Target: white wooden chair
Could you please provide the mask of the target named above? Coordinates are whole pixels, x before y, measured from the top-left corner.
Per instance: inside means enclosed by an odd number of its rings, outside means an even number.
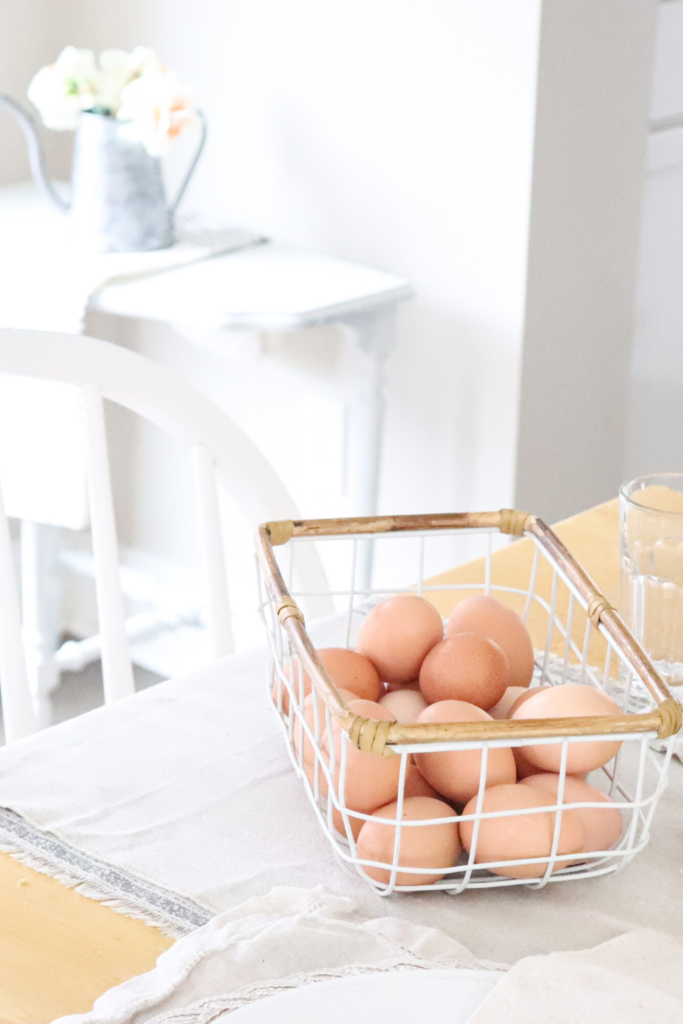
[[[151,421],[191,449],[194,469],[207,623],[212,653],[217,658],[231,651],[231,619],[216,481],[220,480],[247,521],[254,525],[268,519],[299,517],[290,495],[263,455],[236,424],[219,408],[183,380],[155,362],[110,343],[82,336],[22,330],[0,330],[0,374],[68,383],[80,387],[85,438],[85,459],[91,525],[105,704],[134,693],[133,674],[127,639],[103,405],[105,397]],[[14,572],[10,532],[0,492],[0,686],[6,741],[11,742],[36,731],[40,719],[39,694],[32,694],[22,638],[20,603]],[[297,583],[303,590],[319,595],[308,608],[310,614],[328,614],[334,610],[321,561],[312,547],[305,547],[297,560]]]

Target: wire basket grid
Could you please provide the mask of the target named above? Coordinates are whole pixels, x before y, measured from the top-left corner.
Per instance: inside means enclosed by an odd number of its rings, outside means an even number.
[[[273,658],[267,686],[292,760],[319,823],[340,860],[361,875],[380,894],[434,889],[456,894],[466,889],[524,885],[540,888],[551,882],[593,877],[617,871],[646,845],[656,804],[665,787],[674,734],[680,727],[680,707],[608,602],[547,526],[535,517],[505,509],[501,512],[264,524],[258,534],[260,608]],[[538,642],[533,686],[579,681],[610,693],[621,706],[622,715],[587,718],[414,725],[374,721],[354,714],[321,664],[297,603],[318,595],[296,591],[296,545],[312,541],[336,542],[345,551],[349,584],[332,590],[339,609],[335,624],[337,646],[352,647],[358,623],[376,601],[401,592],[426,596],[442,610],[458,596],[476,592],[496,595],[517,608]],[[619,841],[610,849],[582,850],[579,856],[561,850],[562,826],[568,809],[604,809],[604,802],[564,802],[570,746],[600,740],[622,743],[616,756],[589,780],[615,802],[624,821]],[[463,807],[453,807],[451,816],[422,820],[403,820],[406,778],[413,754],[479,750],[481,758],[474,813],[463,814]],[[484,808],[489,752],[504,747],[518,749],[532,745],[561,744],[557,790],[541,807],[488,811]],[[492,818],[551,815],[553,842],[544,856],[489,860],[478,857],[482,824]],[[360,751],[366,755],[399,759],[394,816],[385,818],[347,806],[348,762]],[[361,544],[410,543],[416,552],[416,582],[409,587],[356,585]],[[400,851],[415,829],[471,823],[469,847],[454,864],[409,866]],[[425,580],[426,548],[434,538],[480,537],[485,554],[471,566],[477,575],[456,583]],[[528,583],[523,587],[493,580],[493,537],[500,532],[528,537]],[[390,831],[391,856],[379,862],[358,855],[357,835],[367,819]],[[649,708],[636,714],[630,711],[634,685],[648,694]],[[650,749],[654,739],[663,744],[663,755]]]

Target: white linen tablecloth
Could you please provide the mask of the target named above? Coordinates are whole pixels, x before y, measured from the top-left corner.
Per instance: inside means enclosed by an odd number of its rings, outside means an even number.
[[[54,1024],[204,1024],[241,1019],[247,1009],[266,999],[258,1020],[298,1019],[301,1024],[317,1024],[329,998],[330,981],[345,1004],[357,999],[359,976],[374,976],[386,994],[392,991],[392,974],[405,988],[419,982],[419,1003],[423,1019],[444,1018],[443,1007],[429,1005],[445,991],[425,983],[425,971],[447,972],[450,997],[457,1000],[463,985],[475,989],[468,994],[467,1024],[650,1024],[680,1024],[683,1019],[683,944],[655,929],[638,929],[582,952],[559,953],[525,958],[508,971],[504,966],[474,959],[467,948],[442,932],[390,917],[363,920],[351,900],[330,895],[322,889],[302,890],[283,887],[222,914],[161,955],[154,970],[115,987],[98,999],[90,1013],[62,1018]],[[298,1001],[300,1016],[287,1011],[294,991],[322,984],[326,994]],[[376,1007],[355,1004],[355,1019],[361,1024],[376,1020]],[[460,1006],[451,1008],[452,1019],[464,1020],[459,999]]]
[[[524,958],[508,971],[505,966],[475,959],[467,948],[443,932],[387,916],[370,920],[360,917],[352,900],[331,895],[319,887],[311,891],[282,887],[221,914],[161,955],[154,970],[123,983],[98,998],[91,1012],[62,1018],[54,1024],[205,1024],[243,1018],[240,1012],[266,999],[258,1020],[292,1019],[290,994],[324,983],[325,995],[303,1000],[304,1016],[299,1016],[300,1024],[318,1024],[331,982],[345,1005],[357,997],[359,976],[375,976],[385,994],[392,991],[392,975],[410,988],[412,979],[419,984],[419,1003],[424,1019],[444,1018],[443,1007],[432,1007],[429,1001],[443,997],[443,989],[424,984],[426,971],[448,972],[450,997],[457,999],[464,985],[475,990],[468,994],[467,1024],[653,1024],[680,1024],[683,1019],[683,944],[654,929],[636,929],[589,950]],[[355,1004],[357,1022],[375,1021],[376,1007]],[[460,1005],[451,1009],[453,1019],[464,1020]]]
[[[253,898],[229,912],[221,914],[161,955],[155,969],[112,989],[97,1000],[91,1013],[60,1018],[59,1024],[204,1024],[259,1000],[306,985],[370,973],[410,969],[423,972],[440,966],[489,972],[493,985],[504,975],[506,967],[476,960],[464,945],[436,930],[387,916],[372,920],[362,919],[351,899],[330,895],[320,887],[310,890],[281,887],[265,896]]]
[[[266,894],[277,886],[314,887],[321,884],[334,893],[352,898],[366,917],[392,916],[439,929],[466,945],[475,956],[506,963],[549,951],[586,949],[639,927],[654,927],[683,940],[683,767],[675,760],[670,768],[670,782],[655,815],[650,845],[618,874],[586,880],[553,884],[538,892],[521,887],[467,891],[454,898],[441,893],[398,894],[382,900],[357,875],[340,865],[319,828],[289,759],[266,693],[266,652],[260,650],[232,657],[46,731],[0,751],[0,806],[20,814],[0,816],[0,846],[72,884],[85,883],[82,891],[157,923],[173,934],[182,934],[252,897]],[[333,642],[332,634],[321,631],[314,638],[321,645]]]

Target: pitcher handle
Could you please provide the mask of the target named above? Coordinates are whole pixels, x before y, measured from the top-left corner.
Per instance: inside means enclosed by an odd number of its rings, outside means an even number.
[[[45,160],[36,123],[28,112],[9,95],[0,94],[0,105],[8,109],[14,116],[21,128],[27,143],[30,167],[35,182],[60,209],[65,212],[69,209],[70,203],[61,197],[48,177],[45,164]]]
[[[196,111],[201,124],[201,132],[199,142],[193,158],[185,176],[180,185],[176,196],[169,209],[170,218],[173,219],[179,204],[187,188],[195,170],[205,145],[207,136],[207,123],[205,115],[200,109]]]

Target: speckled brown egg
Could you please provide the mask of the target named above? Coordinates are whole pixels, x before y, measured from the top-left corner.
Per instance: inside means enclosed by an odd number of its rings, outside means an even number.
[[[499,701],[487,711],[496,720],[503,720],[509,718],[512,710],[518,699],[524,694],[529,692],[526,688],[517,686],[508,686]]]
[[[566,684],[547,688],[534,694],[513,712],[512,720],[593,716],[602,715],[620,715],[620,709],[614,700],[603,692],[592,686],[581,684]],[[566,769],[569,774],[582,774],[604,766],[614,757],[621,746],[621,741],[609,740],[589,742],[569,742]],[[533,744],[524,747],[524,757],[544,772],[559,772],[561,765],[562,744]]]
[[[597,808],[585,808],[577,807],[574,812],[581,819],[585,832],[582,853],[608,851],[619,841],[622,829],[622,818],[621,813],[609,796],[585,781],[571,776],[566,776],[563,803],[568,805],[587,802],[599,803],[603,805]],[[525,779],[523,784],[547,791],[557,798],[560,776],[554,773],[535,774]]]
[[[405,683],[415,680],[418,676],[422,662],[431,648],[443,638],[443,626],[441,618],[436,608],[423,598],[412,595],[400,595],[382,602],[373,608],[363,622],[358,633],[357,650],[371,661],[377,670],[381,679],[389,683]]]
[[[476,864],[504,861],[522,860],[551,855],[556,815],[552,812],[524,813],[548,804],[547,795],[531,786],[524,784],[494,786],[483,794],[482,813],[517,810],[521,813],[498,818],[482,818],[480,822],[475,857]],[[556,862],[559,870],[576,861],[575,855],[582,851],[585,838],[584,826],[576,811],[563,811],[557,853],[564,858]],[[538,877],[546,873],[547,863],[513,864],[488,868],[493,874],[516,878]],[[475,819],[461,821],[461,839],[467,851],[471,852]],[[463,816],[476,813],[477,798],[473,797],[464,809]]]
[[[443,801],[427,797],[416,796],[404,799],[401,821],[407,822],[443,818],[452,819],[443,823],[416,827],[405,826],[401,830],[398,865],[405,870],[397,871],[395,884],[401,886],[429,885],[443,877],[446,870],[455,865],[461,849],[456,813]],[[396,821],[397,803],[393,802],[373,812],[372,819],[364,824],[359,834],[357,850],[359,859],[378,862],[387,866],[362,865],[364,871],[374,880],[383,884],[390,883],[396,831],[395,825],[383,824],[382,821]],[[406,868],[423,870],[407,871]]]
[[[414,755],[416,763],[421,773],[430,785],[448,799],[463,804],[478,792],[480,779],[482,754],[480,749],[433,752],[419,752]],[[466,702],[448,700],[429,705],[419,717],[419,723],[446,722],[475,722],[492,721],[491,717],[480,708]],[[511,749],[506,747],[489,749],[485,785],[490,786],[516,782],[515,762]]]
[[[451,635],[434,646],[423,660],[419,678],[421,691],[428,703],[450,700],[464,701],[475,705],[487,711],[501,699],[509,684],[509,670],[507,658],[500,646],[494,641],[478,633],[459,633]]]
[[[451,614],[446,629],[446,635],[450,636],[457,633],[479,633],[494,641],[502,648],[508,660],[510,674],[509,685],[528,687],[532,677],[534,665],[533,646],[527,629],[519,615],[512,609],[490,595],[475,595],[460,601]]]

